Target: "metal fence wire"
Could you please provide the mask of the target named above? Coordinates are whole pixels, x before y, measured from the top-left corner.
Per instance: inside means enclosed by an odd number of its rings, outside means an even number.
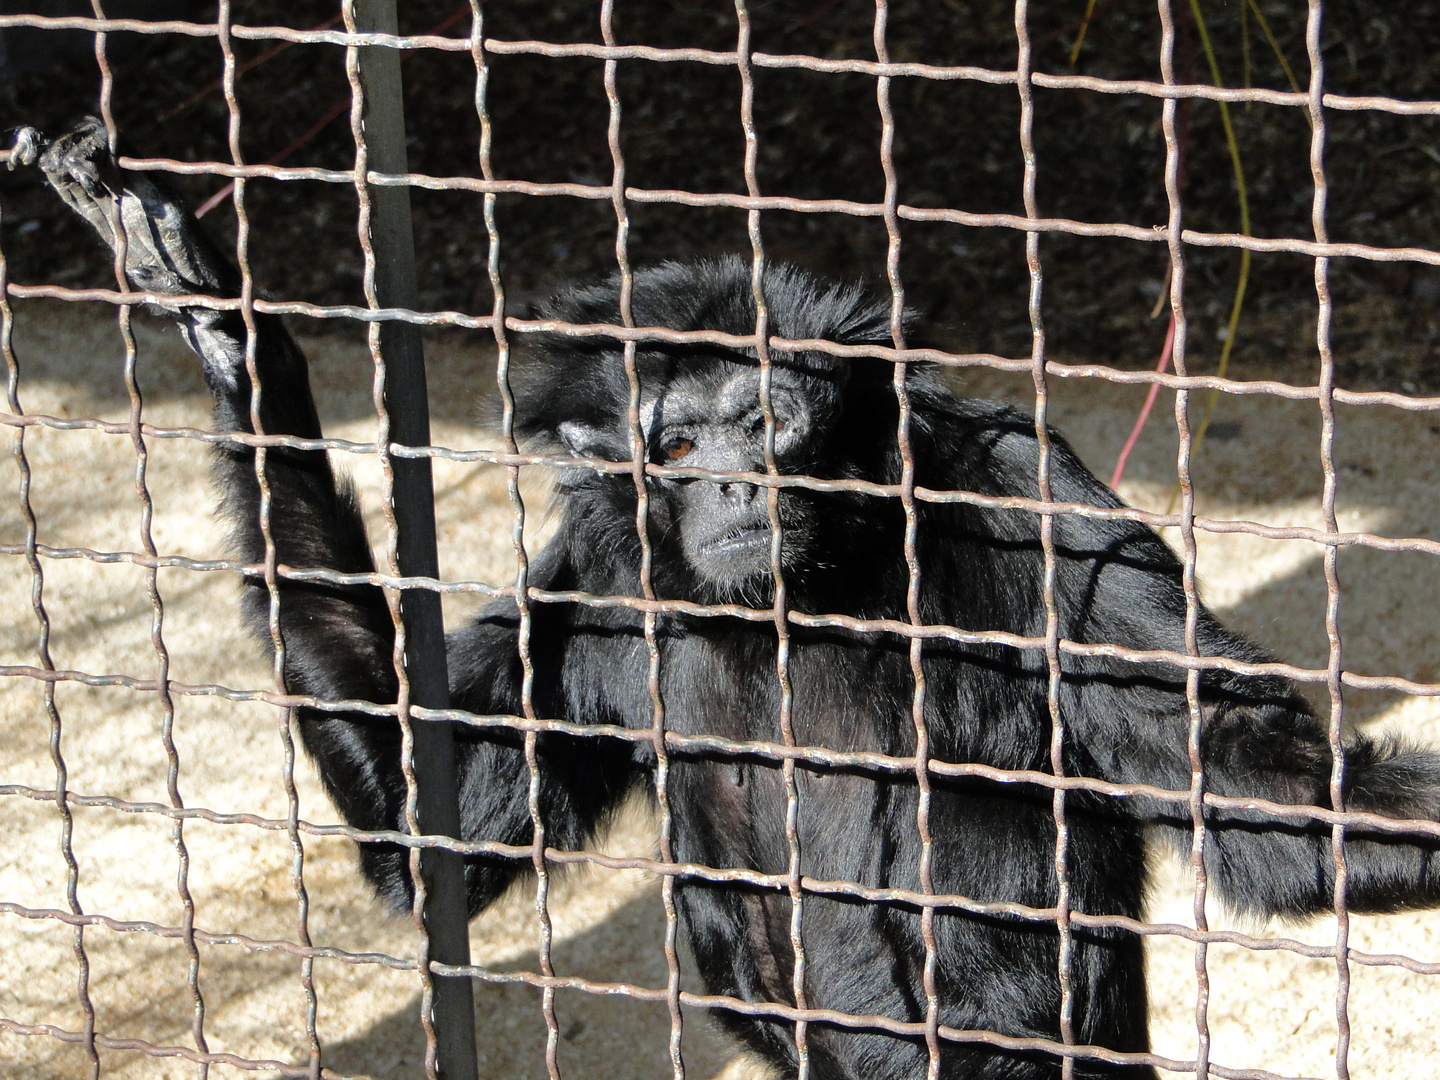
[[[178,299],[130,289],[118,255],[114,288],[11,281],[0,258],[0,346],[10,375],[2,420],[12,433],[15,483],[0,550],[22,572],[6,585],[11,660],[0,671],[26,721],[8,739],[3,811],[17,835],[58,828],[58,846],[14,853],[0,882],[0,933],[15,944],[0,981],[0,1035],[20,1076],[343,1075],[352,1036],[342,1032],[347,988],[388,971],[375,1023],[416,992],[405,1021],[422,1025],[428,1075],[492,1075],[509,1029],[488,1024],[487,996],[533,989],[542,1033],[527,1075],[617,1071],[617,1058],[584,1060],[566,1009],[589,996],[660,1016],[661,1047],[638,1047],[615,1011],[610,1055],[653,1053],[658,1072],[699,1075],[692,1028],[705,1011],[788,1021],[802,1062],[813,1024],[883,1032],[923,1041],[935,1075],[946,1045],[981,1043],[1078,1062],[1138,1063],[1193,1076],[1272,1078],[1266,1060],[1211,1061],[1211,953],[1229,947],[1325,962],[1332,990],[1303,1002],[1326,1022],[1335,1077],[1350,1076],[1352,971],[1389,968],[1411,981],[1440,973],[1440,961],[1353,947],[1345,885],[1347,828],[1440,838],[1440,825],[1343,810],[1343,757],[1336,753],[1328,809],[1226,797],[1208,790],[1201,752],[1200,673],[1277,674],[1324,691],[1332,746],[1339,749],[1348,693],[1383,691],[1407,700],[1440,696],[1440,683],[1346,667],[1341,634],[1341,548],[1436,558],[1440,541],[1340,526],[1336,404],[1426,414],[1440,410],[1440,396],[1338,387],[1331,341],[1331,260],[1440,265],[1440,250],[1331,241],[1327,221],[1326,130],[1338,113],[1440,116],[1440,103],[1327,92],[1321,0],[1304,9],[1309,83],[1294,90],[1208,85],[1176,75],[1180,4],[1159,0],[1159,81],[1037,72],[1027,0],[1014,4],[1015,67],[940,66],[891,58],[884,0],[874,4],[872,59],[754,51],[747,3],[729,10],[733,49],[619,44],[613,0],[602,0],[595,43],[488,38],[480,0],[436,34],[399,34],[392,5],[346,0],[317,29],[243,23],[244,6],[221,0],[213,22],[109,17],[98,0],[91,15],[0,13],[0,29],[93,34],[100,113],[116,145],[114,42],[164,34],[212,40],[222,59],[230,161],[121,158],[126,168],[229,179],[242,285],[237,297],[183,299],[241,313],[253,340],[256,313],[364,325],[373,362],[373,410],[326,439],[203,430],[141,394],[147,331],[131,322],[137,305],[177,309]],[[529,472],[575,462],[522,451],[514,436],[510,351],[540,331],[624,341],[633,446],[642,447],[636,351],[647,342],[709,343],[757,352],[765,381],[775,357],[807,350],[892,363],[904,476],[894,485],[780,474],[773,460],[745,481],[763,486],[776,525],[781,489],[796,486],[894,499],[903,510],[910,602],[905,621],[789,608],[776,545],[773,607],[701,606],[659,597],[649,581],[647,482],[655,476],[733,479],[702,470],[584,460],[583,467],[634,477],[645,562],[640,596],[600,596],[535,588],[526,576],[537,523],[521,492]],[[631,318],[631,212],[649,206],[717,208],[744,215],[757,289],[764,273],[766,216],[782,212],[874,219],[883,224],[893,343],[888,349],[774,337],[762,311],[752,336],[646,327]],[[447,705],[439,599],[508,598],[520,614],[519,660],[528,674],[531,613],[549,603],[628,607],[642,614],[654,721],[649,730],[577,725],[543,715],[526,692],[520,715],[476,716]],[[1182,195],[1182,106],[1189,101],[1288,111],[1308,120],[1311,235],[1270,238],[1187,226]],[[1190,373],[1186,258],[1203,247],[1287,255],[1314,263],[1316,382]],[[1132,520],[1175,531],[1184,565],[1186,648],[1182,653],[1063,638],[1054,587],[1056,517]],[[1043,303],[1047,239],[1064,236],[1121,239],[1168,252],[1173,372],[1058,361],[1047,354]],[[1065,774],[1059,671],[1067,653],[1176,665],[1188,674],[1190,788],[1176,791]],[[906,348],[901,250],[907,222],[1008,230],[1024,241],[1031,343],[1028,357]],[[1030,376],[1040,456],[1038,500],[923,487],[916,483],[906,371],[916,363]],[[1165,146],[1166,219],[1151,226],[1044,216],[1037,193],[1045,168],[1035,149],[1036,90],[1151,103]],[[1012,86],[1019,100],[1023,214],[907,204],[890,93],[898,81]],[[971,631],[921,618],[917,507],[959,502],[1037,514],[1046,568],[1044,636]],[[1197,541],[1233,534],[1313,546],[1324,564],[1326,662],[1311,666],[1200,655]],[[1334,940],[1324,944],[1258,928],[1211,928],[1204,858],[1206,806],[1327,822],[1334,838]],[[1198,392],[1282,399],[1319,410],[1320,523],[1279,524],[1199,513],[1193,473]],[[1068,380],[1173,391],[1178,498],[1168,510],[1108,509],[1056,499],[1049,485],[1052,396]],[[928,642],[991,643],[1044,654],[1049,671],[1050,771],[1013,771],[933,757],[924,720],[924,651]],[[760,182],[756,73],[771,69],[873,80],[884,197],[875,202],[768,194]],[[935,892],[929,788],[940,777],[1026,783],[1052,792],[1058,902],[1048,909]],[[622,65],[709,65],[739,74],[744,191],[687,191],[630,185],[623,139]],[[1066,811],[1071,791],[1166,802],[1192,821],[1189,922],[1147,921],[1071,908]],[[788,641],[794,628],[838,627],[906,642],[914,684],[915,754],[890,755],[803,744],[792,731]],[[942,1026],[935,972],[935,914],[948,910],[1054,926],[1060,940],[1061,1041]],[[1186,1056],[1124,1053],[1076,1040],[1068,975],[1073,936],[1101,927],[1194,946],[1193,1026]],[[609,203],[622,300],[620,326],[580,326],[515,315],[506,299],[500,196]],[[666,658],[656,619],[672,611],[774,625],[781,739],[743,742],[669,730],[659,675]],[[490,64],[513,55],[602,68],[611,176],[558,182],[502,177],[492,161]],[[278,582],[283,579],[382,586],[396,630],[397,705],[319,700],[286,691]],[[349,169],[251,163],[242,153],[236,43],[323,46],[343,52],[354,159]],[[798,823],[807,812],[795,772],[809,764],[883,778],[913,773],[923,856],[916,891],[804,875]],[[806,1001],[804,904],[815,896],[920,910],[925,1020],[840,1013]],[[323,449],[340,459],[377,462],[385,557],[381,573],[281,566],[270,530],[265,455],[277,448]],[[568,851],[546,844],[536,739],[547,732],[651,746],[660,837],[654,852]],[[783,873],[677,863],[671,848],[670,758],[677,753],[775,762],[786,786],[788,865]],[[249,200],[260,185],[301,180],[354,189],[365,306],[260,297],[251,273]],[[732,883],[789,897],[794,1005],[707,994],[689,978],[677,924],[676,881]],[[290,716],[298,708],[399,718],[409,831],[370,833],[326,821],[324,804],[304,803]],[[664,974],[653,982],[568,973],[555,961],[554,870],[641,871],[658,879],[664,923],[655,946]],[[258,566],[186,553],[185,524],[151,496],[167,440],[199,448],[223,442],[254,447],[267,558]],[[445,760],[435,721],[511,730],[523,739],[534,844],[455,840],[454,793],[424,801]],[[55,395],[26,376],[27,352],[41,353],[45,337],[24,337],[24,305],[43,300],[112,307],[123,345],[124,413],[23,406]],[[404,264],[411,190],[472,195],[488,235],[489,311],[422,310]],[[399,55],[420,66],[439,53],[469,54],[479,129],[478,175],[420,175],[406,165],[403,116],[377,117],[399,98]],[[505,420],[498,445],[462,450],[430,435],[419,329],[441,326],[489,334]],[[442,577],[435,555],[430,466],[498,466],[513,548],[508,581]],[[275,658],[269,682],[235,685],[173,678],[171,650],[225,651],[229,634],[171,614],[203,582],[244,573],[266,581]],[[397,931],[374,947],[314,927],[366,922],[363,906],[318,912],[310,897],[343,846],[382,840],[408,847],[417,894],[413,937]],[[445,913],[442,851],[530,863],[535,876],[510,925],[524,956],[470,955],[462,907]],[[44,496],[45,466],[64,472],[71,441],[88,436],[134,483],[129,541],[57,544],[87,512]],[[242,861],[271,835],[284,841],[276,879],[289,926],[254,919],[216,927],[197,895],[223,896],[230,870],[195,857],[197,841]],[[144,595],[149,656],[106,638],[123,613],[84,612],[101,567]],[[266,957],[267,1015],[249,1028],[216,1016],[255,989],[226,957]],[[184,794],[196,756],[223,762],[228,809],[203,807]],[[209,712],[269,709],[268,749],[252,731],[236,749]],[[138,901],[121,887],[147,859],[173,877],[169,892]],[[154,965],[155,1000],[120,1003],[115,987],[134,975],[132,955]],[[117,816],[135,822],[136,854],[81,841]],[[144,727],[107,728],[107,710],[140,710],[161,757],[122,743]],[[366,1075],[408,1075],[377,1030]],[[60,626],[85,629],[90,645],[52,652]],[[132,948],[147,940],[179,947],[162,961]],[[71,785],[77,755],[102,787]],[[35,949],[64,933],[71,960]],[[170,851],[141,837],[141,825],[160,825]],[[48,776],[33,767],[48,736]],[[468,1020],[479,1007],[479,1048]],[[256,898],[237,896],[223,918]]]

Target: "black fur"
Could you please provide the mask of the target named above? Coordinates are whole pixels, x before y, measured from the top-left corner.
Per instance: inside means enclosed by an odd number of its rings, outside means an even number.
[[[1176,666],[1061,654],[1066,773],[1185,790],[1190,784],[1184,675]],[[1039,518],[1029,512],[921,502],[917,535],[924,622],[1039,637],[1045,633]],[[1133,522],[1055,517],[1060,634],[1071,641],[1185,651],[1181,566],[1154,533]],[[924,644],[925,718],[936,759],[1050,771],[1046,660],[1042,651],[931,639]],[[908,620],[899,500],[785,488],[779,502],[788,603],[798,611]],[[894,484],[901,478],[891,366],[881,361],[776,353],[772,396],[779,420],[775,453],[783,471]],[[1056,903],[1055,826],[1048,787],[934,778],[930,816],[937,892],[1046,907]],[[1326,807],[1332,758],[1324,729],[1286,680],[1206,671],[1200,681],[1207,790]],[[828,749],[910,755],[915,747],[909,643],[899,636],[791,626],[794,737]],[[1059,1038],[1058,934],[1053,924],[939,909],[934,921],[942,1025]],[[661,598],[767,604],[773,592],[763,489],[674,478],[650,480],[654,586]],[[638,357],[650,459],[726,472],[763,471],[753,351],[643,345]],[[661,688],[670,728],[680,733],[780,741],[775,631],[768,623],[669,614],[660,618]],[[917,786],[912,774],[799,766],[801,871],[808,877],[918,890]],[[920,916],[914,907],[807,895],[802,923],[810,1006],[924,1021]],[[533,606],[534,703],[539,716],[648,729],[647,655],[638,614],[626,608],[546,603]],[[788,867],[785,785],[775,761],[676,752],[670,782],[677,860],[781,875]],[[908,378],[917,482],[929,488],[1037,498],[1038,443],[1031,418],[1005,406],[954,397],[922,368]],[[628,461],[628,385],[614,340],[552,336],[541,342],[517,379],[517,429],[532,446]],[[394,701],[390,622],[379,590],[281,582],[288,687],[321,697]],[[786,894],[680,878],[676,901],[707,990],[751,1001],[793,1002],[789,899]],[[1209,811],[1206,862],[1213,886],[1240,911],[1300,916],[1331,907],[1334,870],[1328,825]],[[1147,825],[1189,848],[1189,806],[1075,791],[1066,797],[1071,905],[1080,912],[1142,917]],[[531,566],[530,583],[545,590],[640,595],[632,476],[575,468],[561,478],[560,528]],[[357,507],[321,454],[286,451],[269,454],[273,530],[281,563],[356,572],[372,567]],[[403,829],[404,788],[393,721],[303,712],[301,734],[345,820],[364,829]],[[584,846],[622,796],[651,782],[649,753],[613,739],[542,737],[543,811],[550,845]],[[1141,940],[1125,930],[1076,928],[1072,964],[1075,1038],[1126,1052],[1148,1047]],[[752,335],[756,319],[747,262],[670,263],[636,275],[632,308],[636,324]],[[465,837],[526,844],[532,836],[519,738],[493,729],[466,731],[458,748]],[[888,345],[889,304],[778,266],[764,280],[772,335]],[[514,604],[502,600],[448,638],[452,704],[479,714],[518,713],[521,683]],[[1440,817],[1440,758],[1357,735],[1347,747],[1348,807],[1404,817]],[[1350,829],[1348,904],[1360,912],[1440,903],[1434,844]],[[818,1024],[808,1029],[813,1078],[921,1076],[928,1058],[924,1041]],[[124,192],[127,211],[154,215],[154,184],[112,166],[92,127],[52,144],[40,163],[67,201]],[[303,358],[278,320],[261,317],[258,356],[266,432],[320,435]],[[220,342],[244,340],[237,317],[181,313],[205,360],[220,429],[249,431],[249,379]],[[262,557],[252,456],[231,446],[219,454],[215,473],[240,559]],[[1058,1077],[1058,1057],[945,1043],[940,1074],[950,1078]],[[1107,508],[1122,505],[1055,435],[1050,465],[1055,498]],[[784,1073],[797,1069],[792,1026],[720,1012],[717,1017]],[[574,323],[619,323],[617,284],[566,291],[545,314]],[[398,846],[366,845],[361,863],[377,891],[399,907],[410,904],[409,870]],[[466,865],[471,911],[483,910],[523,870],[517,863],[475,858]],[[1200,652],[1258,662],[1265,654],[1201,611]],[[213,257],[183,231],[166,239],[184,251],[133,254],[184,266]],[[170,291],[212,291],[233,272],[217,266],[182,278]],[[1081,1060],[1076,1076],[1153,1077],[1152,1071]],[[246,582],[248,618],[263,622],[265,590]],[[154,266],[131,271],[154,283]]]

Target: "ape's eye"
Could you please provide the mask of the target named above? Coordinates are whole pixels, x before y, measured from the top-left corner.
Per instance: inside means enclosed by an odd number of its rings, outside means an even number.
[[[693,447],[692,440],[681,437],[667,439],[660,448],[671,462],[678,461],[688,455]]]

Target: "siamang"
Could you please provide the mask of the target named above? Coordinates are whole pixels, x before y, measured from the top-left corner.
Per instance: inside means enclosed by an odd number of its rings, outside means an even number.
[[[702,605],[772,603],[772,517],[763,474],[768,436],[779,473],[895,486],[902,475],[892,363],[776,350],[767,387],[773,425],[760,407],[761,365],[752,347],[643,341],[636,354],[648,504],[655,595]],[[791,611],[909,622],[906,520],[898,499],[847,487],[782,486],[777,496],[778,562]],[[921,501],[915,509],[922,623],[1043,639],[1046,568],[1037,513],[988,503]],[[155,177],[120,169],[96,120],[49,142],[27,130],[19,158],[38,161],[53,188],[114,247],[113,208],[122,210],[131,282],[156,294],[238,296],[238,274]],[[1185,675],[1179,666],[1062,651],[1058,690],[1066,774],[1185,791],[1192,784]],[[934,760],[1051,773],[1050,669],[1044,652],[952,633],[923,641],[923,718]],[[1053,518],[1053,590],[1063,639],[1186,652],[1182,566],[1152,530],[1128,519],[1060,514]],[[929,780],[935,892],[1050,909],[1059,895],[1051,787],[935,773]],[[909,639],[812,621],[789,625],[790,718],[798,744],[905,757],[916,749]],[[941,906],[932,916],[940,1025],[1054,1040],[1061,1038],[1060,934],[1054,921]],[[1222,795],[1328,807],[1332,757],[1326,729],[1286,679],[1206,668],[1199,677],[1205,789]],[[781,741],[776,628],[769,621],[668,611],[656,618],[661,694],[671,730],[732,740]],[[797,763],[799,871],[808,879],[919,891],[918,778],[907,770],[878,771]],[[810,1007],[924,1022],[926,953],[919,907],[828,892],[804,897],[804,991]],[[652,726],[643,617],[631,606],[536,602],[529,633],[536,713],[584,725]],[[774,757],[674,750],[669,783],[676,860],[781,875],[789,869],[786,780]],[[618,339],[538,335],[515,379],[516,430],[528,447],[580,460],[631,461],[630,385]],[[1032,418],[1004,405],[954,396],[935,373],[917,365],[907,373],[914,480],[925,488],[1038,499],[1039,444]],[[391,621],[381,590],[281,578],[279,615],[289,690],[319,698],[395,702]],[[1235,910],[1300,917],[1332,906],[1335,868],[1328,823],[1207,806],[1204,851],[1209,880]],[[690,876],[677,881],[676,901],[694,963],[709,992],[753,1002],[795,1003],[789,894]],[[558,477],[559,529],[530,565],[530,584],[547,591],[642,596],[634,474],[575,461]],[[1193,833],[1189,802],[1071,790],[1065,799],[1070,906],[1081,913],[1142,917],[1148,829],[1188,851]],[[278,562],[356,574],[374,569],[355,495],[319,450],[271,449],[266,462]],[[627,793],[648,785],[654,762],[649,742],[547,734],[539,740],[542,815],[551,846],[583,847]],[[404,830],[405,787],[394,720],[302,709],[301,736],[344,820],[364,830]],[[1075,925],[1069,964],[1075,1041],[1136,1053],[1149,1047],[1141,938],[1123,927]],[[635,273],[630,301],[635,325],[753,335],[757,321],[748,262],[734,258],[661,265]],[[762,279],[770,334],[864,347],[890,344],[890,303],[791,267],[771,265]],[[457,749],[464,838],[529,844],[528,773],[518,737],[506,729],[461,727]],[[516,605],[501,599],[447,638],[451,704],[477,714],[518,714],[523,703]],[[1440,860],[1430,840],[1351,825],[1346,845],[1350,910],[1375,912],[1440,903]],[[1345,807],[1400,818],[1440,819],[1440,755],[1355,734],[1345,744]],[[251,392],[240,316],[196,306],[171,312],[204,365],[219,431],[251,432]],[[807,1035],[810,1076],[854,1080],[923,1075],[929,1056],[924,1039],[815,1022]],[[321,433],[303,355],[277,317],[256,315],[262,430],[316,439]],[[252,450],[232,442],[217,449],[214,474],[239,560],[264,559]],[[943,1042],[939,1075],[952,1078],[1040,1078],[1060,1075],[1060,1055],[972,1041]],[[1054,499],[1106,509],[1123,506],[1055,434],[1048,459]],[[798,1068],[793,1024],[718,1010],[719,1019],[783,1074]],[[571,324],[621,324],[618,282],[565,289],[544,314]],[[399,845],[363,845],[362,872],[389,903],[409,905],[411,880]],[[484,911],[524,869],[514,861],[466,857],[469,910]],[[1201,654],[1259,663],[1267,655],[1200,609],[1196,631]],[[1152,1069],[1080,1057],[1075,1076],[1154,1077]],[[263,581],[244,578],[242,603],[251,625],[264,629],[269,602]]]

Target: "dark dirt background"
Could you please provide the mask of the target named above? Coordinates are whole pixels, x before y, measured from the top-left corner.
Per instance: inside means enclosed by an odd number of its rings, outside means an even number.
[[[1092,221],[1163,224],[1166,212],[1158,99],[1036,89],[1040,212]],[[1013,87],[899,78],[892,87],[901,200],[913,205],[1021,213],[1020,107]],[[755,72],[761,191],[799,197],[880,200],[883,187],[873,78],[763,69]],[[635,186],[743,192],[738,73],[701,64],[630,61],[618,68],[628,182]],[[1150,320],[1168,265],[1163,244],[1046,235],[1044,315],[1053,357],[1152,367],[1164,337],[1164,319]],[[1433,195],[1440,180],[1440,118],[1328,113],[1329,226],[1333,240],[1440,247]],[[494,56],[489,99],[495,122],[494,163],[501,178],[606,184],[611,174],[600,61]],[[951,348],[1025,356],[1031,347],[1022,233],[905,222],[901,270],[910,300],[937,319]],[[1341,386],[1437,391],[1440,271],[1415,265],[1333,260],[1334,342]],[[222,73],[216,40],[116,33],[114,114],[140,153],[228,162],[226,106],[219,92],[193,97]],[[342,184],[260,181],[248,185],[253,268],[268,295],[321,303],[362,302],[353,192]],[[1440,5],[1338,0],[1325,6],[1326,87],[1338,93],[1439,98]],[[499,199],[503,270],[516,311],[566,280],[603,275],[614,267],[614,217],[607,202],[514,196]],[[1315,382],[1313,261],[1292,255],[1256,255],[1231,373]],[[341,47],[302,44],[241,75],[242,145],[247,161],[266,162],[348,94]],[[1310,238],[1309,126],[1299,109],[1259,105],[1234,109],[1257,236]],[[95,106],[100,84],[89,34],[5,30],[8,76],[0,90],[0,125],[58,126]],[[438,175],[479,175],[473,65],[467,53],[418,52],[404,64],[412,170]],[[15,282],[107,283],[110,260],[29,174],[0,177],[1,239]],[[413,192],[423,306],[488,313],[485,234],[477,195]],[[887,38],[893,59],[1014,69],[1013,6],[1005,0],[894,4]],[[857,0],[756,1],[752,6],[754,50],[871,59],[873,6]],[[886,232],[879,220],[772,212],[763,221],[767,253],[837,275],[883,279]],[[631,257],[637,265],[690,255],[750,250],[741,210],[632,206]],[[1185,105],[1187,226],[1238,232],[1235,185],[1216,104]],[[1158,79],[1159,21],[1152,4],[1100,2],[1076,71],[1105,77]],[[622,43],[733,49],[737,17],[724,0],[618,3],[614,30]],[[1191,371],[1213,371],[1239,268],[1237,251],[1190,249]],[[599,42],[598,4],[568,2],[487,4],[487,37]],[[1085,0],[1038,0],[1030,15],[1037,71],[1065,74]],[[236,22],[311,27],[338,13],[334,0],[250,0],[234,5]],[[1227,85],[1246,82],[1239,3],[1204,5]],[[1261,4],[1302,86],[1308,78],[1302,2]],[[355,151],[343,116],[285,163],[348,169]],[[1208,83],[1209,72],[1185,3],[1177,3],[1179,77]],[[450,0],[404,0],[401,30],[425,33],[469,6]],[[1250,83],[1286,90],[1284,73],[1252,18],[1249,22]],[[212,19],[215,5],[191,0],[134,0],[106,11]],[[0,11],[88,12],[89,4],[8,0]],[[222,186],[214,177],[175,180],[197,204]],[[222,240],[234,231],[228,202],[206,219]],[[271,44],[234,42],[242,62]],[[468,34],[468,13],[442,32]]]

